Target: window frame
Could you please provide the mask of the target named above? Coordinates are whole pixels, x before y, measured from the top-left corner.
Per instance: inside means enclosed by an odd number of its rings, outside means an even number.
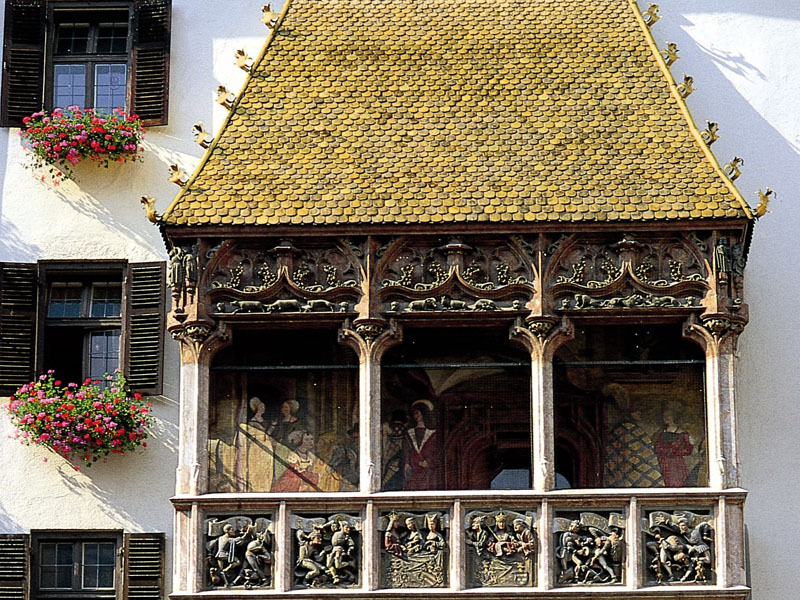
[[[103,64],[119,64],[124,63],[126,68],[125,83],[126,89],[124,110],[129,111],[132,100],[133,79],[131,66],[133,57],[133,40],[135,23],[133,2],[111,2],[93,3],[90,8],[85,2],[71,3],[59,3],[47,2],[47,8],[45,42],[45,76],[44,105],[47,110],[55,109],[55,64],[78,64],[86,66],[84,107],[95,108],[95,87],[96,79],[95,66]],[[128,11],[127,19],[128,27],[125,53],[116,53],[100,54],[96,53],[97,29],[102,22],[102,16],[97,12],[117,13],[126,10]],[[84,23],[69,19],[62,20],[64,16],[85,11],[89,17],[86,22],[89,26],[89,38],[87,43],[90,47],[85,53],[67,54],[61,55],[56,53],[59,25],[63,23]],[[67,109],[66,105],[57,108]]]
[[[97,530],[31,530],[30,553],[30,582],[31,598],[44,600],[69,599],[82,600],[96,598],[108,598],[112,589],[115,600],[121,600],[125,578],[123,555],[123,530],[99,529]],[[72,586],[68,588],[41,588],[42,545],[48,543],[63,544],[68,543],[72,545]],[[85,573],[84,547],[88,543],[109,543],[114,542],[114,585],[110,588],[83,588]]]

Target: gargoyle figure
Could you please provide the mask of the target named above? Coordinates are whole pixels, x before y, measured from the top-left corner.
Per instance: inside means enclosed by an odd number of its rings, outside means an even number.
[[[696,88],[693,87],[693,77],[690,76],[684,73],[683,83],[678,85],[677,89],[682,98],[687,98]]]
[[[178,185],[178,186],[183,187],[186,183],[188,176],[177,164],[172,164],[169,168],[170,178],[169,176],[169,181]]]
[[[236,66],[246,72],[249,72],[251,68],[251,63],[250,65],[251,58],[244,49],[238,49],[235,54],[236,60]]]
[[[707,120],[706,122],[707,126],[705,130],[701,132],[702,139],[703,139],[707,146],[710,146],[720,137],[718,133],[718,124]]]
[[[195,142],[204,148],[208,148],[212,140],[212,136],[204,129],[202,121],[199,121],[192,126],[192,132],[195,138]]]
[[[647,10],[642,15],[644,19],[647,26],[650,27],[662,18],[658,16],[658,12],[659,8],[658,4],[651,4]]]
[[[666,49],[661,51],[661,55],[665,60],[667,66],[671,66],[678,58],[678,49],[676,44],[672,42],[667,42],[667,46]]]
[[[724,166],[724,171],[731,181],[735,181],[741,174],[741,169],[740,167],[744,164],[744,160],[738,156],[734,156],[732,160]]]
[[[140,200],[141,204],[145,207],[147,217],[150,222],[154,223],[158,223],[160,217],[155,209],[155,204],[156,200],[149,196],[142,196]]]
[[[760,201],[755,213],[756,218],[760,218],[771,211],[767,210],[768,205],[770,201],[770,196],[777,198],[777,194],[767,186],[766,193],[759,189],[757,193],[758,193]]]
[[[262,15],[261,20],[268,28],[273,29],[278,18],[279,14],[272,11],[270,4],[262,6]]]
[[[217,89],[217,95],[216,102],[222,106],[229,110],[232,108],[232,103],[235,99],[235,94],[228,91],[224,85],[220,85]]]

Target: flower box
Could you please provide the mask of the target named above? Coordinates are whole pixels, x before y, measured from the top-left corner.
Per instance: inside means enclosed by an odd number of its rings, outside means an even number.
[[[74,463],[82,461],[88,465],[110,454],[123,454],[145,445],[153,419],[150,412],[152,405],[139,394],[129,392],[123,375],[118,371],[113,375],[107,375],[104,381],[86,379],[81,386],[72,382],[65,386],[54,377],[54,372],[50,371],[34,381],[21,387],[9,400],[7,411],[16,430],[15,437],[24,444],[45,446]]]
[[[115,109],[111,115],[97,113],[91,109],[80,110],[76,105],[65,110],[55,109],[50,113],[41,111],[23,119],[23,127],[20,131],[24,147],[31,153],[35,167],[48,168],[56,181],[72,177],[72,167],[86,157],[107,168],[112,163],[140,160],[143,149],[141,145],[144,131],[137,115],[129,115],[122,109]]]

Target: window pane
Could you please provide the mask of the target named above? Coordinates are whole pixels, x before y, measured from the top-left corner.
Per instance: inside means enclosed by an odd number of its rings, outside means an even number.
[[[88,50],[89,25],[85,23],[63,23],[58,26],[56,47],[55,54],[85,54]]]
[[[217,492],[332,492],[357,490],[359,470],[357,361],[353,353],[337,344],[333,332],[304,332],[301,336],[279,332],[259,333],[238,330],[236,347],[220,353],[215,362],[212,408],[209,437],[210,461],[209,472],[211,488]]]
[[[114,584],[115,552],[115,544],[110,542],[105,542],[101,543],[84,543],[83,566],[83,582],[82,587],[86,589],[108,588],[112,588]]]
[[[404,335],[404,344],[388,352],[383,362],[381,416],[382,424],[382,490],[387,490],[530,489],[530,355],[509,343],[507,332],[499,330],[433,329],[409,329]]]
[[[95,109],[110,114],[114,108],[124,108],[126,102],[127,80],[127,64],[101,64],[95,66]]]
[[[55,107],[65,108],[69,106],[76,105],[81,108],[85,108],[86,76],[86,65],[78,64],[54,64],[54,76],[55,80],[54,91],[54,98],[53,102]]]
[[[561,487],[581,488],[600,487],[692,487],[708,485],[704,388],[704,357],[702,351],[692,343],[683,340],[679,326],[655,326],[576,327],[575,339],[559,348],[554,361],[555,465]]]
[[[73,553],[73,545],[70,543],[42,543],[40,546],[40,587],[44,589],[68,589],[72,588]]]
[[[100,23],[98,29],[97,54],[120,53],[124,53],[127,49],[127,38],[128,32],[127,23]]]
[[[120,331],[119,329],[108,330],[91,332],[90,339],[90,368],[89,377],[93,379],[102,379],[106,373],[113,373],[114,370],[119,367],[119,353]]]
[[[92,289],[91,308],[90,315],[93,317],[118,317],[121,313],[121,284],[113,282],[93,283]]]
[[[54,282],[51,286],[48,316],[58,318],[75,318],[81,316],[82,284],[75,282]]]

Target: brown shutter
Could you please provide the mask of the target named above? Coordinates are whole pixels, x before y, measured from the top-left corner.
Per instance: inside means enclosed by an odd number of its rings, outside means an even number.
[[[131,104],[131,112],[139,115],[145,126],[166,125],[168,121],[169,69],[171,13],[171,0],[134,0],[134,37],[132,57]]]
[[[6,0],[3,58],[2,99],[2,110],[0,110],[0,126],[21,126],[22,118],[43,109],[44,54],[45,44],[45,0]]]
[[[148,394],[161,394],[165,311],[165,263],[133,263],[129,265],[127,279],[127,299],[125,345],[122,364],[127,366],[126,374],[129,385],[132,390]]]
[[[0,395],[11,394],[20,386],[31,381],[34,376],[34,356],[36,326],[37,282],[37,264],[0,263]]]
[[[0,600],[28,600],[29,539],[28,534],[0,534]]]
[[[124,587],[122,597],[128,600],[161,600],[164,596],[164,567],[165,537],[163,533],[125,533],[124,538]]]

